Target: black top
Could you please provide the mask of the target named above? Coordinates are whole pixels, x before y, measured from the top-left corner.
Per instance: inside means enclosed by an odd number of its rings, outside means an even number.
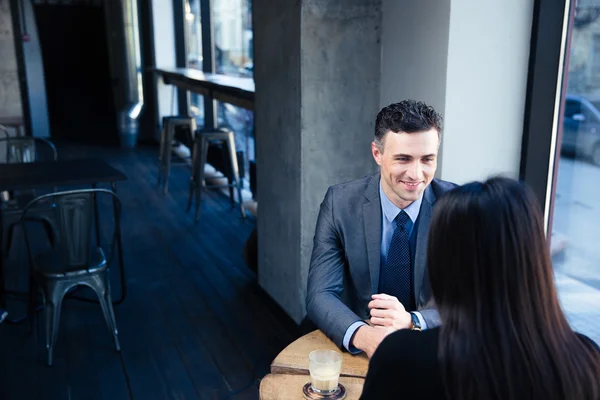
[[[439,327],[421,332],[408,330],[400,330],[390,335],[383,341],[374,354],[370,362],[361,400],[410,399],[447,399],[444,389],[440,367],[438,361],[438,349]],[[583,340],[589,342],[600,352],[600,348],[590,339],[583,335],[577,334]]]
[[[0,190],[9,190],[39,188],[44,187],[57,186],[84,185],[105,182],[114,182],[126,180],[126,176],[120,171],[114,168],[104,161],[97,159],[84,159],[82,160],[64,160],[44,162],[9,164],[0,164]]]

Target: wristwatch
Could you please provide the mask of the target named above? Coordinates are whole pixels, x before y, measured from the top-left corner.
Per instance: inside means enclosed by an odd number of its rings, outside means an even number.
[[[410,313],[412,319],[412,323],[411,330],[418,331],[422,331],[422,327],[420,321],[418,317],[415,313],[411,312]]]

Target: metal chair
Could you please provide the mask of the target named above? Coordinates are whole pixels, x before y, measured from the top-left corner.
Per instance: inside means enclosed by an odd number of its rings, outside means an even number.
[[[163,127],[160,138],[160,147],[158,161],[158,174],[157,185],[160,185],[162,179],[163,183],[163,190],[164,194],[168,194],[168,186],[171,167],[178,166],[189,166],[190,162],[185,160],[182,162],[172,163],[173,143],[175,140],[176,127],[184,126],[188,128],[188,138],[186,138],[187,144],[191,146],[193,138],[192,137],[196,129],[196,120],[192,117],[185,117],[171,116],[163,118]]]
[[[121,203],[113,191],[102,189],[85,189],[48,194],[36,198],[25,207],[22,218],[30,264],[29,312],[30,320],[33,319],[36,288],[42,291],[45,307],[46,345],[48,353],[48,365],[52,366],[53,350],[57,339],[62,301],[66,293],[74,287],[82,285],[91,288],[97,295],[108,327],[113,336],[116,350],[120,351],[117,328],[111,298],[111,291],[109,277],[109,265],[115,248],[120,221]],[[28,212],[42,203],[50,204],[52,213],[54,243],[50,252],[34,252],[31,235],[27,227]],[[92,243],[92,235],[94,216],[94,207],[100,196],[112,197],[114,208],[114,228],[112,243],[108,246],[110,253],[108,259],[101,246]]]
[[[5,157],[1,162],[10,164],[17,163],[26,163],[44,161],[56,161],[58,156],[56,148],[52,142],[44,138],[32,137],[9,137],[6,131],[6,137],[0,139],[0,145],[5,144]]]
[[[56,148],[52,142],[44,138],[22,137],[11,137],[7,135],[5,138],[0,138],[0,146],[5,145],[5,154],[4,158],[1,162],[12,164],[21,163],[30,163],[44,161],[56,161],[58,157]],[[30,201],[36,197],[36,191],[32,190],[14,192],[1,192],[0,209],[0,239],[3,238],[4,218],[10,216],[19,216],[24,206]],[[7,233],[6,253],[10,249],[15,228],[19,222],[18,220],[9,225]],[[0,240],[0,249],[4,249],[4,241]],[[43,219],[41,223],[45,223]]]
[[[195,221],[199,221],[200,207],[201,188],[208,189],[212,189],[229,187],[232,206],[234,206],[233,189],[237,189],[240,210],[242,218],[246,217],[241,191],[241,182],[239,177],[239,173],[235,143],[234,133],[230,130],[224,128],[220,128],[216,131],[207,131],[197,130],[194,142],[194,146],[192,154],[192,175],[190,180],[187,210],[188,212],[191,208],[194,196],[195,194]],[[225,145],[228,153],[229,170],[231,176],[228,184],[206,186],[204,179],[204,170],[207,160],[208,146],[216,143],[221,143]]]

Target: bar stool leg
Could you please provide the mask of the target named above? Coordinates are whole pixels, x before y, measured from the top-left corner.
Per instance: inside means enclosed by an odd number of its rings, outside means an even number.
[[[169,123],[167,131],[164,156],[165,160],[164,164],[165,164],[163,192],[166,195],[168,192],[168,186],[170,177],[170,173],[172,153],[172,143],[174,135],[174,124]]]
[[[243,219],[247,218],[243,202],[241,191],[241,184],[237,160],[237,155],[235,147],[234,134],[229,131],[227,143],[229,148],[229,152],[231,160],[232,171],[233,179],[234,183],[237,188],[241,214]]]
[[[160,144],[158,162],[158,173],[157,186],[161,186],[160,185],[164,172],[164,158],[165,142],[166,130],[168,122],[163,119],[163,126],[161,131],[160,140]]]
[[[199,172],[200,164],[200,140],[194,140],[193,144],[192,155],[192,167],[189,186],[188,202],[186,212],[189,212],[191,208],[193,202],[193,198],[196,190],[199,190],[197,179]]]
[[[229,158],[230,168],[230,173],[227,177],[228,187],[230,202],[231,209],[235,208],[235,204],[234,191],[235,181],[233,169],[233,165],[231,163],[232,160],[231,155],[231,149],[229,145],[229,139],[224,142],[225,147],[223,150],[223,155]]]
[[[204,171],[207,159],[207,155],[209,144],[208,138],[202,137],[201,136],[200,140],[200,158],[199,167],[197,175],[197,181],[195,186],[196,194],[196,206],[195,221],[198,222],[200,213],[200,203],[201,191],[205,176],[204,175]]]

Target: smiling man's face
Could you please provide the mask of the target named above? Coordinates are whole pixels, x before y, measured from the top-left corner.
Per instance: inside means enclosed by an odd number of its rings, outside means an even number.
[[[437,158],[440,141],[437,129],[431,129],[427,131],[410,133],[401,132],[395,133],[389,130],[384,138],[382,149],[373,141],[372,146],[372,153],[375,160],[380,167],[383,191],[396,206],[403,209],[421,197],[423,192],[433,179],[437,166]]]

